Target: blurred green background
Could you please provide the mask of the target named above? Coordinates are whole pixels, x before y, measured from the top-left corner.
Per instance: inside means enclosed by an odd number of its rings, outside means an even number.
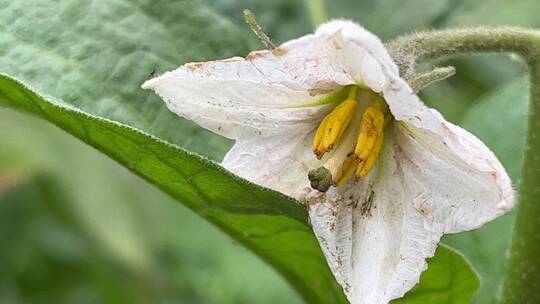
[[[187,209],[96,151],[44,121],[6,109],[0,110],[0,303],[300,303],[300,299],[275,272],[253,255]],[[455,59],[445,63],[457,66],[458,76],[432,86],[422,93],[423,99],[453,121],[465,127],[486,141],[501,159],[518,185],[525,126],[528,93],[524,66],[511,56],[490,55]],[[327,1],[326,6],[329,18],[348,18],[356,20],[385,40],[417,30],[480,25],[510,25],[540,27],[540,3],[536,0],[443,0],[439,1],[423,0]],[[312,31],[307,1],[200,0],[208,10],[229,20],[256,46],[257,42],[243,23],[241,9],[250,7],[269,36],[279,43]],[[482,286],[475,303],[493,303],[504,272],[506,251],[509,245],[513,212],[477,231],[446,237],[444,242],[462,251],[481,276]],[[200,131],[184,121],[178,126],[193,129],[193,136],[183,141],[183,145],[216,160],[220,159],[231,143],[215,136],[198,137]],[[126,6],[126,15],[133,8]],[[1,72],[11,72],[2,66]]]

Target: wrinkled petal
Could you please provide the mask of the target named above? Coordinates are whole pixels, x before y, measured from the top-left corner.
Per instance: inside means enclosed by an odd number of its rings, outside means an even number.
[[[394,78],[382,91],[396,121],[387,140],[379,165],[364,182],[330,191],[325,195],[313,195],[310,199],[310,218],[315,232],[331,268],[338,281],[344,288],[350,301],[355,304],[386,303],[393,299],[401,297],[418,282],[421,274],[427,267],[425,259],[432,256],[441,237],[446,233],[454,233],[477,228],[510,210],[514,203],[514,194],[508,175],[493,153],[477,138],[465,130],[448,122],[436,111],[425,107],[404,81],[398,78]]]
[[[200,79],[191,78],[183,74],[185,67],[180,70],[169,72],[144,84],[144,88],[151,88],[157,92],[172,112],[194,121],[203,127],[223,136],[233,139],[270,136],[281,133],[284,129],[310,125],[315,126],[330,109],[328,105],[308,107],[284,108],[287,102],[292,105],[299,105],[324,98],[325,94],[311,94],[306,91],[297,91],[278,84],[273,85],[237,79],[230,80]]]
[[[328,106],[303,107],[301,106],[319,101],[330,93],[350,84],[364,84],[379,92],[387,83],[387,79],[374,54],[381,50],[387,55],[381,42],[373,35],[352,22],[336,21],[322,25],[317,32],[285,43],[276,50],[251,52],[246,58],[236,57],[223,60],[187,64],[177,69],[145,82],[143,88],[152,89],[161,96],[171,111],[189,119],[214,132],[233,139],[246,138],[254,136],[269,136],[281,133],[285,129],[317,123],[328,110]]]
[[[388,136],[385,148],[381,155],[383,160],[364,182],[332,191],[321,197],[313,196],[309,201],[309,212],[312,225],[331,268],[338,281],[343,287],[350,302],[356,304],[386,304],[392,299],[399,298],[417,283],[421,273],[426,267],[425,258],[432,256],[442,233],[441,229],[425,229],[423,216],[415,208],[415,189],[410,187],[404,173],[405,168],[398,159],[399,148],[393,136]]]
[[[390,57],[384,45],[379,38],[356,23],[348,20],[334,20],[320,26],[317,30],[315,34],[326,34],[328,35],[337,32],[341,32],[345,41],[350,42],[366,50],[376,61],[380,65],[385,67],[386,73],[395,76],[399,75],[398,69]],[[354,54],[350,54],[349,59],[354,59]],[[378,92],[381,90],[374,90]]]
[[[432,150],[423,137],[413,137],[409,130],[396,122],[388,137],[378,166],[364,182],[333,190],[324,195],[313,195],[309,200],[309,212],[312,225],[331,268],[338,281],[343,287],[352,304],[384,304],[393,299],[401,297],[418,282],[421,274],[427,267],[425,259],[433,256],[437,245],[443,234],[476,228],[506,211],[513,201],[511,197],[504,197],[502,189],[510,186],[509,180],[504,183],[491,175],[506,176],[505,170],[486,173],[466,164],[455,155]],[[463,147],[472,155],[484,154],[487,148],[461,128],[455,136],[466,142]],[[496,159],[488,160],[497,163]]]
[[[424,183],[432,183],[431,188],[441,196],[455,197],[452,204],[447,206],[448,210],[459,217],[440,217],[447,223],[445,233],[453,233],[476,228],[510,210],[514,205],[514,192],[507,172],[491,150],[477,138],[465,130],[445,120],[436,110],[427,108],[412,91],[408,85],[401,79],[396,79],[384,90],[384,94],[391,111],[402,127],[398,135],[404,153],[425,173],[426,179]],[[470,214],[468,209],[460,209],[461,207],[475,208]],[[428,204],[427,209],[431,208],[432,202]]]

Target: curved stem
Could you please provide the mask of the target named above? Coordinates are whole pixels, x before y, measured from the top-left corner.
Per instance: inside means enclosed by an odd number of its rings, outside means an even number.
[[[408,79],[412,79],[416,74],[415,69],[417,64],[449,56],[475,52],[510,52],[520,55],[529,66],[531,86],[527,142],[525,149],[524,162],[522,173],[518,211],[514,229],[507,273],[504,284],[502,302],[506,304],[525,303],[540,303],[540,32],[516,28],[501,28],[497,29],[475,28],[471,29],[439,31],[416,34],[398,39],[389,45],[390,51],[400,68],[402,75]]]
[[[529,30],[508,27],[510,28],[498,28],[494,29],[482,28],[437,31],[420,33],[402,37],[390,43],[388,47],[392,55],[404,76],[408,76],[414,73],[416,64],[459,54],[478,52],[509,52],[517,54],[524,58],[528,62],[533,61],[540,56],[540,46],[538,42],[540,39],[540,31]]]
[[[540,61],[530,61],[530,74],[531,84],[527,140],[525,148],[525,155],[522,173],[522,183],[520,187],[520,202],[514,229],[507,273],[503,291],[503,299],[505,304],[522,303],[540,303]]]

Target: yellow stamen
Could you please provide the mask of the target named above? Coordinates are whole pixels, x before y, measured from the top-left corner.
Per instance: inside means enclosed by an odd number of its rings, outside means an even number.
[[[355,171],[357,164],[357,160],[355,159],[353,151],[356,138],[356,134],[351,130],[346,133],[343,140],[337,148],[333,153],[332,157],[325,162],[324,167],[331,173],[332,186],[338,186],[346,183]]]
[[[384,126],[384,115],[380,108],[376,106],[366,108],[364,113],[360,124],[360,128],[356,145],[355,150],[355,155],[358,161],[362,162],[367,160],[367,158],[374,146],[378,138],[382,133]]]
[[[359,164],[356,170],[355,180],[358,181],[368,175],[371,170],[375,164],[376,161],[381,151],[384,140],[384,132],[381,132],[376,141],[366,160]]]
[[[325,134],[326,126],[329,120],[330,115],[327,115],[322,121],[319,126],[314,137],[314,139],[312,145],[312,149],[315,154],[319,160],[322,156],[322,154],[319,158],[319,147],[322,143]]]
[[[334,110],[325,117],[316,132],[312,145],[313,151],[317,158],[321,159],[326,152],[330,151],[341,138],[346,129],[350,123],[355,112],[358,102],[355,100],[358,87],[354,86],[349,91],[348,99],[339,104]]]
[[[362,90],[358,93],[358,86],[349,88],[348,98],[342,102],[330,113],[323,119],[315,135],[312,147],[317,158],[321,159],[326,152],[336,148],[323,166],[311,171],[308,175],[313,188],[323,192],[327,191],[330,186],[338,187],[347,183],[353,175],[356,182],[367,176],[374,167],[382,148],[384,140],[384,128],[393,118],[383,97],[369,90]],[[358,99],[371,105],[364,109],[358,107]]]
[[[338,187],[344,184],[348,181],[355,171],[357,167],[358,163],[358,162],[355,158],[353,152],[350,152],[345,161],[338,172],[335,177],[333,175],[333,182],[334,186]]]
[[[347,99],[335,108],[330,115],[330,118],[326,126],[326,130],[325,135],[323,141],[323,145],[331,149],[335,142],[340,139],[343,133],[350,122],[358,102],[355,100]]]

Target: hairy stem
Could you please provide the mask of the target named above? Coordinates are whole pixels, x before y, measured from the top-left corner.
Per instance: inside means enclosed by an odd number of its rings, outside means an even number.
[[[441,59],[450,56],[458,55],[466,53],[489,52],[508,52],[517,54],[523,57],[527,62],[534,61],[540,56],[540,48],[537,42],[540,38],[540,31],[527,30],[518,28],[498,28],[494,29],[484,28],[475,28],[471,29],[449,30],[419,33],[403,37],[391,42],[388,46],[392,56],[400,68],[402,75],[407,77],[415,73],[416,64]]]
[[[503,291],[502,303],[506,304],[527,303],[540,303],[540,32],[516,28],[501,28],[496,29],[476,28],[470,29],[427,32],[404,37],[389,44],[390,51],[400,68],[402,75],[410,80],[416,76],[416,64],[436,60],[449,56],[475,52],[507,52],[514,53],[522,57],[528,65],[530,70],[531,90],[528,129],[519,199],[518,211],[514,230],[507,274],[505,280]]]
[[[506,279],[503,291],[503,299],[505,304],[522,303],[540,303],[540,61],[531,61],[530,71],[531,87],[531,101],[529,107],[529,112],[527,142],[525,149],[525,156],[522,173],[522,183],[520,187],[520,203],[515,225]]]
[[[441,68],[435,68],[434,70],[416,76],[412,79],[408,80],[410,85],[416,93],[433,83],[439,81],[441,81],[455,75],[455,67],[443,67]]]

